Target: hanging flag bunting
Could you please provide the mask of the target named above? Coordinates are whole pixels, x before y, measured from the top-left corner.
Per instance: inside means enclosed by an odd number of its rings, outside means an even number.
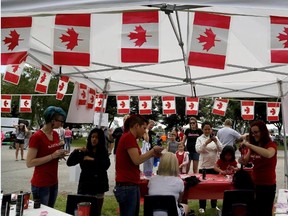
[[[11,104],[12,96],[10,95],[1,95],[1,112],[4,113],[11,113]]]
[[[228,37],[230,25],[230,16],[219,15],[199,12],[195,12],[193,27],[193,32],[190,50],[188,61],[188,65],[203,67],[213,68],[218,69],[224,69],[225,67],[227,47]]]
[[[272,16],[270,17],[271,27],[271,62],[274,63],[288,63],[288,17],[278,17]]]
[[[130,112],[130,97],[128,96],[117,96],[117,114],[129,114]]]
[[[138,97],[139,101],[139,114],[142,115],[148,115],[152,114],[152,97],[150,96],[140,96]]]
[[[57,101],[58,100],[62,100],[65,95],[67,91],[69,81],[69,77],[67,76],[61,76],[59,80],[56,96]]]
[[[194,97],[186,97],[186,115],[193,115],[197,116],[198,115],[199,99],[200,98]]]
[[[87,107],[89,109],[93,109],[95,101],[96,90],[91,88],[88,88],[88,92]]]
[[[42,65],[39,77],[36,83],[35,90],[35,92],[43,93],[45,94],[47,93],[49,84],[51,79],[51,75],[52,67],[48,65]]]
[[[78,93],[78,105],[86,105],[87,99],[87,85],[81,83],[79,84]]]
[[[282,106],[282,110],[283,114],[282,118],[283,122],[283,128],[285,128],[285,133],[287,133],[288,131],[288,94],[286,94],[286,97],[285,95],[281,102]]]
[[[95,112],[101,112],[105,113],[106,109],[107,99],[107,95],[100,93],[101,94],[96,94],[95,107]],[[102,105],[103,103],[103,107]],[[102,107],[102,111],[101,109]]]
[[[176,114],[176,112],[175,97],[173,96],[162,96],[162,104],[163,114]]]
[[[228,105],[229,100],[227,99],[215,99],[212,111],[212,113],[217,115],[224,116],[225,116],[225,115]]]
[[[62,14],[60,15],[56,15],[55,19],[54,42],[54,55],[53,59],[54,65],[60,65],[83,66],[90,66],[90,14]]]
[[[32,96],[30,95],[21,95],[20,98],[20,113],[31,113],[32,111],[31,107],[32,103]]]
[[[253,120],[254,118],[254,108],[255,102],[253,101],[241,101],[241,113],[243,120]]]
[[[279,115],[280,107],[280,103],[278,102],[267,102],[267,121],[279,121]]]
[[[28,49],[29,51],[29,44],[30,34],[32,22],[32,17],[2,17],[1,20],[1,65],[15,64],[19,64],[26,60],[27,54]]]
[[[9,65],[6,67],[6,71],[3,78],[4,81],[17,85],[18,85],[21,77],[21,75],[23,71],[25,64],[23,61],[20,65]]]
[[[158,31],[159,25],[159,16],[158,11],[144,11],[142,12],[124,12],[122,15],[122,40],[121,57],[121,61],[125,63],[159,63],[159,35]]]

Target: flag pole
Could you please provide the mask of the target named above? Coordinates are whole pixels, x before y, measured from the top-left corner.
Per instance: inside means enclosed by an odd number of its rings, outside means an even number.
[[[110,80],[106,78],[105,81],[105,85],[103,91],[103,103],[101,105],[101,109],[100,107],[101,112],[100,113],[98,125],[98,128],[101,128],[101,124],[103,116],[103,112],[104,100],[107,100],[107,90],[109,81]]]

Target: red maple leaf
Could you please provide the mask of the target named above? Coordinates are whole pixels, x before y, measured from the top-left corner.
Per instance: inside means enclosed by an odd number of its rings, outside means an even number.
[[[84,39],[78,39],[79,34],[73,29],[73,26],[72,28],[68,28],[67,33],[68,34],[62,34],[62,36],[58,39],[61,39],[61,42],[64,43],[69,42],[64,46],[68,47],[66,48],[72,50],[76,47],[74,46],[78,46],[78,41],[82,41]]]
[[[287,41],[285,42],[284,43],[284,48],[288,48],[288,28],[286,27],[284,27],[284,31],[283,29],[284,34],[280,33],[279,34],[277,37],[279,40],[280,41]]]
[[[203,33],[206,35],[199,35],[201,36],[197,38],[199,42],[200,43],[204,43],[203,46],[203,50],[207,50],[208,51],[213,47],[215,46],[215,41],[220,41],[222,40],[217,40],[216,37],[216,33],[215,35],[211,28],[209,29],[206,28],[205,32]]]
[[[59,91],[62,91],[64,88],[64,84],[65,86],[64,82],[61,82],[60,86],[59,84]]]
[[[101,106],[102,102],[102,100],[99,100],[98,102],[98,106]]]
[[[135,30],[134,31],[136,32],[129,32],[131,33],[127,36],[131,39],[129,40],[137,40],[133,42],[136,44],[134,45],[137,46],[141,47],[146,41],[146,37],[153,37],[150,35],[146,35],[146,30],[143,29],[141,25],[137,26],[135,26]]]
[[[16,73],[19,67],[19,65],[12,65],[12,72],[15,73]]]
[[[43,74],[40,79],[40,83],[43,83],[45,81],[46,77],[46,73],[43,73]]]
[[[3,39],[4,44],[9,44],[8,46],[8,50],[11,50],[12,51],[15,47],[19,45],[19,41],[23,40],[24,39],[19,39],[20,36],[15,29],[12,32],[11,30],[9,35],[12,37],[5,37],[4,41]]]

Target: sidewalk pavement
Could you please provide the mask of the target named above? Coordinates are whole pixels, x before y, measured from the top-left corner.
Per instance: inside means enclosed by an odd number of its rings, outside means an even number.
[[[33,173],[34,168],[27,168],[25,161],[15,161],[15,149],[9,149],[9,146],[1,146],[1,189],[4,193],[8,193],[16,191],[31,191],[30,181]],[[59,192],[68,193],[76,193],[77,191],[78,182],[73,182],[69,181],[69,175],[71,167],[66,166],[66,161],[60,159],[58,171],[59,185]],[[276,171],[277,175],[277,191],[281,188],[285,188],[284,177],[284,151],[278,151],[278,159]],[[104,194],[108,195],[113,195],[113,189],[115,185],[115,168],[114,155],[110,156],[111,165],[108,171],[109,185],[109,191]],[[24,158],[26,157],[27,151],[24,151]],[[236,153],[236,159],[241,155]],[[70,150],[73,151],[73,148]]]

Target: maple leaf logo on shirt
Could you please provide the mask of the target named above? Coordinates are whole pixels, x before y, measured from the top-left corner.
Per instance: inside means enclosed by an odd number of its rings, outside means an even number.
[[[200,43],[204,43],[203,46],[203,50],[207,50],[208,51],[213,47],[215,46],[215,41],[219,41],[219,42],[221,41],[216,39],[216,33],[215,35],[211,28],[209,29],[206,28],[205,32],[203,33],[206,35],[199,35],[201,36],[197,38],[199,42]]]
[[[66,45],[67,49],[73,50],[76,47],[74,46],[78,46],[78,41],[82,41],[84,39],[78,39],[79,34],[73,29],[73,26],[72,28],[68,28],[67,33],[68,34],[62,34],[62,36],[58,38],[61,39],[62,44],[63,43],[69,42]]]
[[[288,48],[288,28],[284,27],[284,31],[283,29],[284,34],[280,33],[279,34],[277,37],[279,40],[280,41],[287,41],[285,42],[284,43],[284,48]]]
[[[129,40],[137,40],[133,42],[135,43],[135,46],[137,46],[141,47],[143,44],[143,43],[147,42],[146,37],[153,37],[150,35],[146,35],[146,30],[143,29],[141,25],[138,26],[136,26],[134,31],[136,32],[129,32],[131,33],[127,36],[131,39]]]
[[[3,39],[4,44],[9,44],[8,46],[8,50],[11,50],[12,51],[15,47],[19,45],[19,41],[23,40],[24,39],[19,39],[20,35],[18,34],[16,30],[10,31],[10,34],[8,34],[12,37],[5,37],[4,41]]]

